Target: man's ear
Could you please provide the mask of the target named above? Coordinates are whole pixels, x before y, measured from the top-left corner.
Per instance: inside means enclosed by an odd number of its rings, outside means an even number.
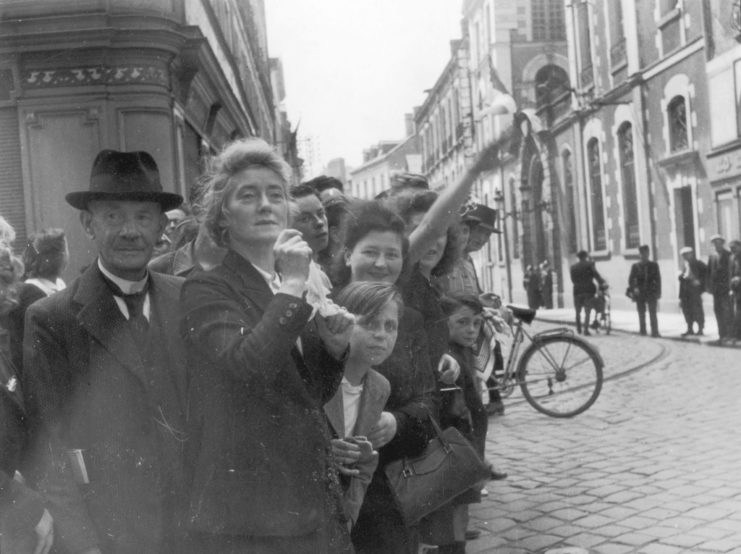
[[[82,210],[79,215],[79,218],[82,225],[85,233],[88,238],[92,240],[95,238],[92,228],[92,222],[93,216],[91,212],[87,210]]]
[[[349,267],[350,265],[350,261],[351,253],[352,253],[349,249],[345,248],[343,250],[343,256],[345,261],[345,265]]]

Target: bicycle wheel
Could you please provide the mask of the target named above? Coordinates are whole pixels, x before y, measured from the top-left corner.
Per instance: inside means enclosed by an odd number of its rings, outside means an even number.
[[[578,338],[566,335],[537,338],[524,352],[518,366],[518,381],[525,399],[538,411],[552,417],[563,418],[573,417],[587,410],[596,400],[600,393],[603,381],[602,360],[598,353],[585,342]]]

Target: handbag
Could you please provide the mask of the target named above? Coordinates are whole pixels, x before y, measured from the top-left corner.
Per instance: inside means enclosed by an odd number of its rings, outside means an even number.
[[[441,430],[437,422],[430,416],[436,436],[429,441],[424,451],[419,456],[412,458],[405,457],[387,464],[384,470],[397,505],[407,526],[413,525],[426,515],[436,510],[451,500],[490,476],[490,470],[466,438],[455,428],[451,427]]]

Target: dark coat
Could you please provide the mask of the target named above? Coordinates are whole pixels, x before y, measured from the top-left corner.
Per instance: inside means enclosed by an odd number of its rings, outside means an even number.
[[[714,253],[710,255],[707,265],[708,272],[707,279],[707,291],[713,295],[728,296],[730,288],[731,256],[730,250],[724,249],[719,253]]]
[[[9,383],[14,376],[15,371],[5,354],[0,351],[0,551],[21,554],[32,553],[35,546],[36,540],[34,528],[42,517],[44,506],[39,495],[12,478],[18,468],[21,455],[25,447],[26,435],[24,422],[25,418],[19,384],[12,393],[8,388]]]
[[[185,428],[185,374],[184,349],[178,335],[178,300],[182,279],[151,273],[150,278],[150,337],[158,349],[150,349],[135,338],[95,262],[68,288],[33,304],[26,313],[23,382],[31,434],[35,446],[29,473],[45,496],[57,530],[56,541],[67,551],[78,552],[97,545],[106,553],[158,553],[177,546],[178,538],[184,535],[176,510],[183,505],[185,484],[182,466],[183,432]],[[68,451],[81,449],[90,483],[74,478]],[[155,360],[145,360],[144,355],[157,350]]]
[[[309,535],[339,522],[342,498],[336,471],[331,463],[330,433],[321,407],[333,396],[342,378],[343,364],[328,353],[309,323],[312,307],[302,299],[280,293],[275,296],[258,270],[243,257],[229,250],[221,265],[208,272],[197,272],[188,277],[182,292],[183,327],[189,354],[190,407],[187,464],[193,476],[188,522],[192,531],[211,535],[253,537],[299,537]],[[299,336],[303,354],[296,347]],[[329,545],[319,549],[334,551]]]
[[[13,363],[18,371],[22,371],[22,358],[24,331],[24,325],[25,313],[30,305],[40,299],[47,296],[39,287],[29,283],[22,283],[18,289],[18,303],[13,309],[8,312],[8,329],[10,345],[10,352]]]
[[[594,263],[587,260],[580,260],[571,266],[570,271],[571,280],[573,284],[573,295],[586,294],[596,294],[597,290],[595,282],[602,284],[604,281],[596,269]]]
[[[149,262],[148,267],[151,271],[185,278],[194,271],[202,269],[195,259],[194,252],[195,239],[188,242],[178,249],[162,254],[154,258]]]
[[[649,260],[645,262],[637,262],[632,265],[629,277],[629,288],[635,296],[635,288],[639,289],[638,295],[633,297],[633,300],[640,301],[647,301],[658,300],[661,296],[661,282],[660,269],[658,263]]]
[[[436,289],[419,270],[415,268],[402,287],[404,305],[419,312],[423,319],[425,332],[429,349],[431,370],[436,371],[440,359],[447,349],[449,331],[446,318],[440,303],[441,295]]]

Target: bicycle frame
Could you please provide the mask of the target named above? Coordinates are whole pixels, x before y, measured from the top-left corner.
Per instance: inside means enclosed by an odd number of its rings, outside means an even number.
[[[564,327],[549,329],[531,335],[527,331],[522,320],[517,319],[514,328],[514,337],[512,347],[505,366],[504,371],[501,377],[496,377],[499,382],[494,386],[487,388],[490,390],[502,390],[514,384],[520,384],[516,379],[517,365],[521,349],[526,337],[532,343],[537,343],[540,339],[553,336],[560,336],[567,335],[578,338],[571,329]],[[548,352],[544,351],[546,356],[550,357]],[[550,361],[555,364],[555,360],[551,358]]]

